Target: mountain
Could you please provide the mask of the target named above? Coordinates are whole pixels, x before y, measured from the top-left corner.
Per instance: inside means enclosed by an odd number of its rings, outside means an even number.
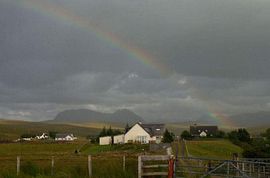
[[[251,127],[266,126],[270,126],[270,112],[268,111],[259,111],[261,112],[249,113],[244,113],[236,115],[232,115],[225,118],[217,118],[219,117],[214,118],[208,115],[205,115],[197,119],[197,123],[200,124],[210,124],[214,125],[225,124],[227,123],[232,126],[237,127]]]
[[[113,113],[104,113],[90,110],[86,109],[79,109],[75,110],[66,110],[62,112],[61,112],[54,118],[53,122],[61,122],[80,123],[98,122],[121,123],[127,123],[132,124],[143,120],[142,118],[133,112],[127,109],[122,109],[117,111]]]
[[[232,124],[233,123],[239,127],[246,127],[263,126],[270,126],[270,112],[264,111],[259,111],[261,112],[252,113],[248,113],[236,115],[231,116],[230,119],[232,120]]]

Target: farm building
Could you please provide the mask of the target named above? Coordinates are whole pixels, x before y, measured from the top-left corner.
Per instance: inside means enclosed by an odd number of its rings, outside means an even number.
[[[121,135],[117,135],[113,137],[113,143],[116,144],[123,144],[125,141],[125,135],[123,134],[119,134]]]
[[[76,137],[72,134],[56,134],[55,140],[58,141],[73,141],[77,139],[77,137]]]
[[[135,142],[145,144],[152,142],[156,143],[160,143],[163,137],[163,134],[165,130],[164,128],[164,124],[146,124],[136,123],[125,135],[125,143],[131,143]]]
[[[106,136],[102,137],[99,137],[99,144],[102,145],[107,145],[112,144],[112,137],[110,136]]]
[[[40,136],[36,136],[36,139],[40,139],[38,140],[44,139],[48,139],[49,137],[47,133],[44,133]]]
[[[193,125],[195,126],[190,126],[190,134],[193,136],[197,137],[201,137],[212,136],[216,134],[218,130],[218,127],[216,126],[203,126]]]

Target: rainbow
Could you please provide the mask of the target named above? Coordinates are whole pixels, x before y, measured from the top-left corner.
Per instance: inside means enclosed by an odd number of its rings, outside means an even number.
[[[226,115],[218,112],[208,112],[208,115],[212,118],[218,122],[218,124],[229,128],[234,128],[235,126],[235,124],[231,121],[233,120]]]
[[[45,16],[51,17],[54,20],[58,20],[64,23],[72,24],[76,27],[86,31],[92,33],[100,40],[106,43],[123,51],[133,58],[139,61],[143,64],[154,69],[158,70],[160,74],[165,75],[171,73],[169,67],[165,64],[160,62],[156,57],[145,50],[129,43],[127,43],[120,37],[108,31],[106,31],[100,27],[95,22],[83,17],[76,14],[68,9],[45,0],[21,0],[13,1],[7,0],[8,3],[14,3],[20,7],[32,10]],[[219,122],[220,125],[231,127],[234,125],[229,117],[223,114],[216,112],[212,112],[208,111],[208,115],[212,118]]]
[[[73,25],[81,29],[92,33],[99,39],[112,46],[124,51],[130,56],[147,66],[158,70],[160,74],[164,75],[169,73],[170,71],[168,66],[162,63],[154,56],[145,50],[129,43],[127,43],[118,36],[108,31],[106,31],[99,27],[95,22],[81,16],[77,15],[68,9],[50,2],[42,0],[20,0],[15,3],[25,8],[30,9],[56,20],[58,20],[64,23],[68,23]]]

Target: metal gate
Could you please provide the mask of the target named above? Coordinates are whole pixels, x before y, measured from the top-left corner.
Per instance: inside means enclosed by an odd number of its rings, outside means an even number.
[[[255,177],[262,178],[270,178],[270,163],[254,161],[236,160],[228,160],[214,159],[206,158],[186,157],[180,157],[176,158],[175,165],[175,177],[202,177],[200,178],[209,177],[216,177],[214,178],[223,177],[242,177],[251,178]]]

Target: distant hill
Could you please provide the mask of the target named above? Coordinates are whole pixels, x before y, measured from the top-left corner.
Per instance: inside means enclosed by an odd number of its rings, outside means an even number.
[[[86,109],[79,109],[77,110],[66,110],[62,112],[61,112],[54,118],[53,122],[59,122],[64,123],[62,122],[73,123],[87,123],[94,122],[99,123],[97,122],[114,123],[126,123],[133,124],[140,121],[144,120],[139,116],[133,112],[127,109],[122,109],[117,111],[113,113],[104,113],[90,110]]]
[[[270,111],[259,111],[261,112],[250,113],[246,113],[235,115],[230,116],[226,117],[227,120],[222,119],[222,121],[218,119],[214,119],[208,115],[203,116],[197,119],[197,123],[200,124],[213,124],[218,125],[222,123],[223,122],[229,123],[234,126],[237,127],[253,127],[270,126]]]
[[[263,126],[270,126],[270,110],[269,112],[265,111],[260,111],[262,112],[250,113],[235,115],[231,116],[230,118],[234,124],[240,127],[246,127]]]
[[[0,119],[0,140],[3,139],[15,139],[19,138],[21,134],[29,133],[34,134],[42,134],[43,132],[47,132],[52,131],[60,133],[72,133],[76,135],[77,136],[84,137],[88,135],[96,135],[100,132],[101,128],[92,127],[88,127],[76,126],[64,124],[51,124],[40,122],[19,121],[17,120],[8,120]]]

